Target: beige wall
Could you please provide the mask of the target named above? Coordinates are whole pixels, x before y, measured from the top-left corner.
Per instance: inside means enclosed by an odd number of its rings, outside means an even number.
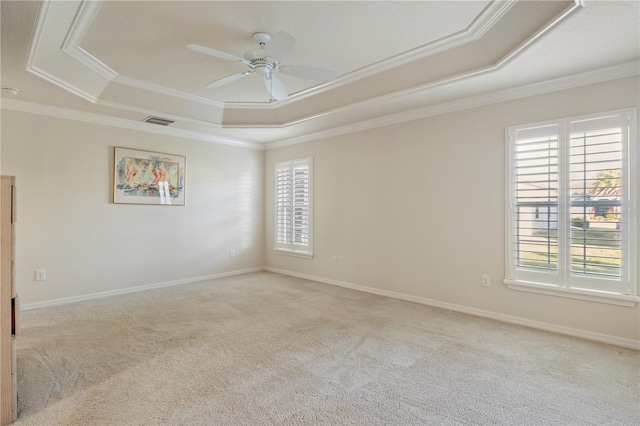
[[[263,176],[264,152],[69,120],[3,110],[1,132],[2,156],[2,173],[17,176],[18,192],[17,255],[17,282],[22,304],[29,304],[224,273],[263,265]],[[187,180],[186,207],[153,206],[113,204],[111,200],[113,175],[113,145],[183,155],[187,156]],[[46,282],[34,282],[34,269],[46,269]],[[236,257],[229,258],[228,249],[235,249]]]
[[[265,252],[266,264],[274,268],[475,309],[552,325],[638,341],[640,337],[640,309],[510,290],[503,284],[505,265],[505,127],[515,125],[629,107],[638,107],[638,77],[604,83],[522,99],[267,151],[265,162]],[[273,253],[273,167],[276,160],[314,157],[314,259],[305,259]],[[490,289],[481,286],[481,274],[490,274],[492,281]],[[344,266],[331,264],[331,255],[344,256]]]
[[[636,341],[640,340],[640,309],[514,291],[504,287],[504,128],[508,126],[628,107],[638,107],[638,78],[631,78],[542,95],[263,152],[7,110],[3,110],[1,131],[2,173],[18,176],[19,202],[17,279],[22,303],[30,304],[218,274],[265,265],[287,271],[448,304],[514,318]],[[118,205],[111,204],[113,145],[187,155],[187,205],[183,207]],[[275,161],[314,156],[315,226],[313,260],[273,254],[273,165]],[[32,271],[46,268],[48,280],[35,283]],[[481,274],[491,274],[491,288],[480,286]],[[344,256],[345,265],[331,265],[331,255]],[[230,248],[236,249],[236,258],[227,257]]]

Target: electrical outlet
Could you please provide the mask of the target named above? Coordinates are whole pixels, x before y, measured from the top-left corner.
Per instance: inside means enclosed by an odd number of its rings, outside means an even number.
[[[233,249],[229,249],[229,256],[230,258],[235,257],[235,250]]]
[[[340,265],[344,265],[344,257],[342,256],[341,255],[338,259],[338,264]]]
[[[485,287],[490,287],[490,275],[484,274],[482,276],[482,286]]]
[[[35,281],[42,281],[46,280],[46,270],[44,269],[39,269],[34,271]]]
[[[337,262],[337,256],[333,255],[331,259],[331,263],[334,264],[338,263]]]

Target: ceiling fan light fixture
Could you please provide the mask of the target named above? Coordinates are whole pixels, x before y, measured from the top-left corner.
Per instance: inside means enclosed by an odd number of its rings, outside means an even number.
[[[255,67],[255,72],[260,75],[264,77],[269,77],[271,74],[272,67],[267,64],[260,64]]]

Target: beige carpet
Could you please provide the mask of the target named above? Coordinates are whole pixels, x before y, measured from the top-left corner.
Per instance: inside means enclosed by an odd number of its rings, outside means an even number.
[[[158,424],[213,425],[309,424],[409,425],[490,424],[521,425],[640,424],[640,354],[635,351],[596,343],[275,274],[263,272],[118,297],[24,312],[18,345],[19,425],[154,425]]]

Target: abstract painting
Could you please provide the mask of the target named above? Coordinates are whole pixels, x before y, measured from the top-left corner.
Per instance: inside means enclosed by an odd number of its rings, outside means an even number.
[[[185,205],[185,177],[186,157],[178,155],[115,147],[114,162],[114,203],[169,205]]]

